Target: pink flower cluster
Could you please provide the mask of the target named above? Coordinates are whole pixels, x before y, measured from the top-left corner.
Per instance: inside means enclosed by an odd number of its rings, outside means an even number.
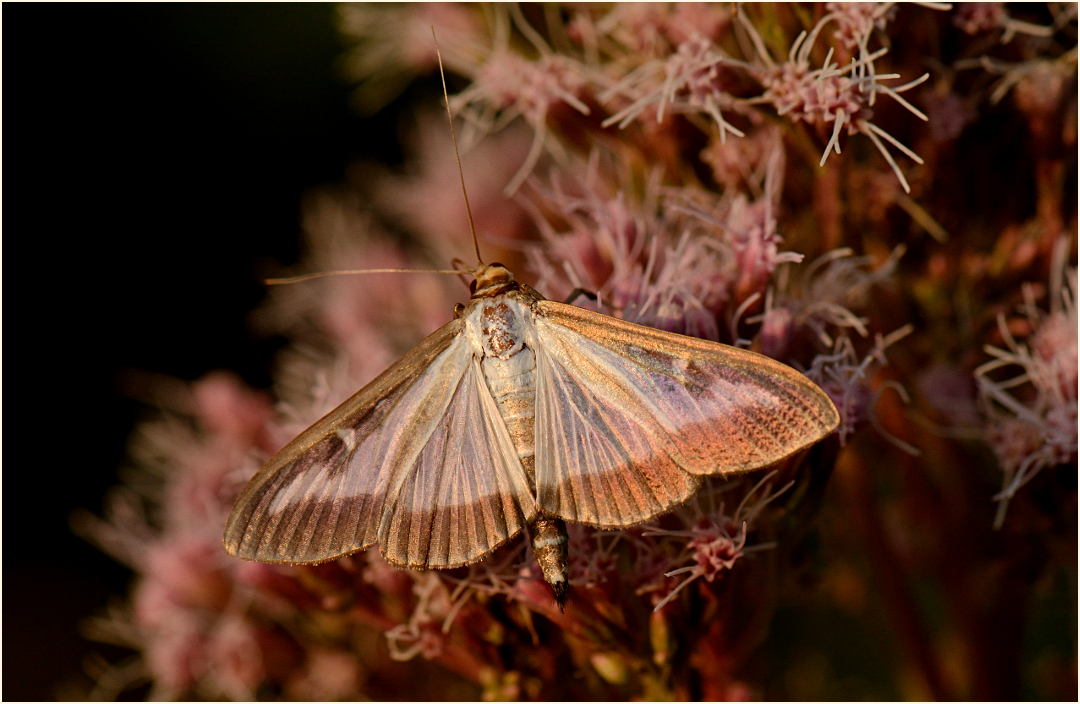
[[[493,39],[491,48],[456,54],[464,64],[457,69],[471,77],[474,83],[454,98],[453,106],[470,127],[464,143],[472,145],[475,135],[497,132],[521,116],[534,133],[531,148],[504,192],[514,194],[547,152],[565,166],[567,151],[558,136],[579,140],[574,114],[587,117],[602,105],[613,105],[613,113],[601,122],[603,128],[617,123],[621,129],[646,113],[662,124],[666,110],[691,116],[705,114],[717,127],[722,144],[729,134],[743,138],[746,124],[758,124],[763,117],[754,106],[771,103],[778,115],[813,124],[834,123],[833,133],[822,158],[839,149],[840,131],[865,133],[880,150],[899,180],[909,189],[902,173],[881,142],[881,138],[918,162],[916,154],[869,121],[877,92],[886,93],[922,120],[927,117],[898,95],[922,82],[927,76],[891,89],[879,82],[899,76],[875,72],[874,64],[887,50],[868,51],[871,30],[884,28],[897,9],[889,3],[870,6],[835,3],[808,35],[804,32],[792,45],[787,63],[775,64],[745,12],[691,5],[661,6],[618,6],[599,18],[590,8],[575,11],[562,41],[579,43],[585,55],[580,58],[567,51],[555,52],[518,10],[496,7],[491,16]],[[832,50],[820,70],[810,70],[809,55],[823,26],[836,21],[838,44],[848,56],[857,45],[859,56],[843,67],[831,65]],[[756,55],[737,60],[719,47],[726,33],[730,33],[735,17],[750,39]],[[510,24],[518,28],[540,55],[534,60],[526,59],[509,47]],[[351,33],[362,39],[375,32],[368,24],[352,22],[362,28]],[[749,86],[756,80],[765,91],[755,96]],[[724,113],[740,115],[735,125]]]
[[[953,16],[953,23],[968,35],[997,29],[1003,26],[1009,17],[1005,9],[1005,3],[999,2],[973,2],[971,3],[962,3],[957,9]]]
[[[867,319],[855,313],[868,307],[873,286],[889,284],[905,248],[901,245],[877,269],[867,269],[872,262],[870,257],[855,257],[850,249],[842,248],[828,252],[809,264],[798,279],[790,277],[791,270],[786,270],[770,291],[762,314],[747,319],[748,323],[762,323],[760,337],[763,353],[778,359],[784,359],[790,349],[798,347],[807,333],[822,349],[833,349],[838,339],[846,336],[852,331],[861,337],[868,337]]]
[[[988,441],[1004,470],[998,522],[1021,487],[1048,466],[1077,462],[1076,270],[1068,264],[1069,200],[1053,189],[1069,182],[1057,144],[1076,145],[1064,136],[1077,50],[1044,42],[999,7],[958,7],[953,21],[965,32],[997,27],[1022,36],[1009,48],[1021,64],[981,57],[941,68],[930,104],[940,123],[913,135],[928,164],[905,175],[885,145],[924,161],[871,120],[898,105],[924,121],[927,116],[901,95],[930,76],[897,86],[890,81],[922,71],[926,58],[896,35],[894,20],[926,9],[888,3],[781,6],[666,4],[344,7],[342,31],[358,43],[348,60],[369,109],[436,64],[424,38],[434,20],[447,68],[472,83],[449,101],[461,123],[464,175],[484,261],[501,261],[542,294],[559,301],[582,289],[574,303],[653,327],[754,349],[802,370],[831,397],[842,415],[838,436],[782,463],[769,476],[713,478],[687,504],[646,524],[615,532],[569,525],[571,599],[561,613],[524,538],[512,541],[474,565],[447,571],[397,571],[373,549],[318,566],[273,566],[232,560],[221,549],[222,530],[233,501],[260,463],[446,321],[467,292],[454,278],[396,273],[322,279],[276,290],[256,317],[260,329],[290,338],[276,381],[277,406],[227,375],[161,385],[162,419],[141,426],[131,457],[138,470],[110,498],[106,521],[80,513],[76,526],[139,573],[131,603],[93,621],[94,637],[137,650],[139,657],[103,676],[95,696],[115,696],[127,684],[150,681],[152,698],[434,699],[859,698],[844,690],[804,691],[801,661],[771,684],[748,684],[746,663],[775,607],[759,593],[790,578],[806,520],[823,502],[824,482],[840,452],[839,501],[843,520],[819,522],[831,550],[853,552],[800,608],[891,609],[858,622],[899,620],[904,641],[895,667],[929,688],[895,691],[916,698],[995,698],[946,684],[906,593],[909,575],[936,570],[910,525],[947,526],[953,518],[934,515],[937,488],[911,490],[924,473],[946,465],[955,480],[960,449],[937,437],[912,447],[905,425],[925,408]],[[473,244],[444,112],[439,104],[419,120],[404,172],[358,166],[349,185],[323,189],[305,201],[303,271],[443,267],[454,258],[473,259]],[[1040,143],[1037,218],[984,237],[985,224],[933,188],[982,181],[982,174],[949,171],[965,126],[1012,90],[1022,122]],[[1010,287],[1050,254],[1056,237],[1048,302],[1038,286],[1026,285],[1020,315],[1002,315],[983,366],[970,331],[1018,302]],[[918,453],[939,453],[886,505],[868,498]],[[907,455],[866,457],[866,443],[849,441],[867,423]],[[820,168],[854,134],[865,134],[889,165],[853,154]],[[971,90],[951,70],[967,67],[1002,76],[996,87]],[[1074,36],[1075,9],[1052,5],[1054,38]],[[883,606],[863,597],[872,579],[856,576],[867,561],[881,570]],[[964,39],[942,19],[920,41]],[[908,401],[907,388],[915,394],[909,413],[887,413],[888,390]]]
[[[337,5],[337,26],[342,37],[353,44],[341,59],[341,69],[359,84],[354,95],[354,104],[369,115],[384,107],[402,92],[416,76],[434,69],[438,63],[432,36],[432,26],[439,27],[439,39],[444,61],[451,70],[462,72],[471,65],[471,47],[482,38],[482,28],[478,17],[465,6],[454,3],[431,2],[411,4],[406,8],[360,3]]]
[[[838,26],[833,37],[850,51],[859,48],[865,49],[871,35],[875,29],[883,31],[896,14],[896,3],[888,2],[875,3],[867,2],[831,2],[825,4],[825,8]]]
[[[594,21],[585,13],[578,13],[568,28],[571,38],[583,45],[589,39],[605,38],[625,48],[627,60],[646,60],[667,56],[671,50],[698,35],[715,40],[730,26],[732,14],[725,6],[703,3],[618,3],[602,17]]]
[[[547,139],[549,113],[565,104],[586,117],[592,111],[580,98],[587,83],[583,66],[565,56],[548,54],[530,62],[511,50],[495,51],[478,70],[472,85],[454,98],[452,105],[470,124],[484,133],[498,131],[520,115],[534,131],[533,143],[521,167],[504,189],[506,196],[515,193],[537,164],[545,148],[557,148],[558,143]]]
[[[509,641],[541,643],[533,613],[596,645],[589,665],[611,686],[627,686],[628,673],[645,665],[613,635],[628,618],[650,619],[649,609],[716,599],[710,585],[756,548],[755,529],[772,494],[754,487],[731,516],[715,500],[749,484],[727,485],[702,492],[694,504],[643,528],[613,533],[572,525],[570,582],[575,591],[566,613],[558,612],[526,541],[513,542],[479,564],[449,572],[407,572],[388,567],[376,550],[314,567],[275,566],[237,561],[222,552],[221,535],[234,498],[259,465],[290,438],[346,397],[374,372],[373,353],[391,355],[407,341],[381,331],[389,314],[424,326],[433,297],[423,276],[398,280],[392,299],[381,299],[387,289],[371,277],[338,277],[280,290],[262,315],[264,326],[273,321],[313,348],[291,352],[279,382],[283,401],[274,415],[267,399],[227,375],[212,375],[192,386],[174,385],[165,420],[146,427],[133,455],[143,468],[135,486],[118,490],[105,521],[85,516],[82,532],[133,566],[141,576],[130,608],[98,620],[98,636],[140,651],[142,666],[103,677],[114,693],[144,677],[153,682],[153,697],[250,699],[271,694],[293,698],[355,698],[370,690],[399,662],[433,660],[483,689],[484,697],[541,696],[552,675],[525,663],[499,668],[492,650]],[[551,236],[552,251],[593,253],[572,263],[591,279],[610,280],[613,262],[598,256],[601,251],[624,253],[615,266],[629,273],[608,287],[608,300],[620,299],[637,318],[671,326],[713,337],[720,335],[714,312],[699,320],[684,311],[713,289],[721,305],[730,279],[702,266],[706,234],[685,235],[669,249],[660,250],[651,232],[702,220],[699,212],[652,215],[618,197],[605,201],[588,192],[577,199],[559,191],[564,214],[580,226],[576,234]],[[315,266],[409,263],[354,211],[351,199],[327,193],[310,199],[304,220],[309,242],[316,250]],[[496,600],[515,610],[509,623],[487,607]],[[705,586],[693,595],[684,587],[698,580]],[[623,563],[640,566],[632,576],[619,569]],[[360,306],[362,300],[384,300],[378,306]],[[385,655],[364,654],[385,646]]]
[[[984,350],[994,358],[975,370],[983,410],[991,421],[986,438],[997,455],[1005,475],[1003,488],[997,497],[1000,503],[996,524],[1001,526],[1010,499],[1044,468],[1062,464],[1075,464],[1077,460],[1077,360],[1076,269],[1065,265],[1068,242],[1064,238],[1057,243],[1051,289],[1050,312],[1036,308],[1033,288],[1029,285],[1024,287],[1025,301],[1023,312],[1032,332],[1027,346],[1015,340],[1003,315],[998,316],[998,329],[1007,349],[987,345]],[[1002,380],[995,378],[994,371],[1010,367],[1020,367],[1021,375]],[[1026,399],[1017,392],[1028,386],[1031,392]]]
[[[871,118],[872,114],[867,105],[869,95],[863,93],[861,84],[838,72],[811,71],[807,65],[785,63],[778,66],[766,80],[767,89],[764,97],[776,107],[778,115],[786,116],[796,122],[803,121],[811,124],[837,122],[846,127],[849,135],[858,133],[857,121]]]
[[[643,570],[644,574],[654,573],[655,577],[639,589],[639,593],[652,593],[656,611],[660,611],[685,588],[698,579],[710,583],[732,568],[748,552],[773,547],[764,543],[747,548],[747,529],[768,504],[791,487],[790,483],[775,492],[768,482],[775,477],[775,471],[759,481],[745,496],[732,515],[725,514],[723,504],[716,505],[716,501],[721,495],[714,486],[704,490],[692,506],[677,512],[689,528],[645,527],[642,537],[662,537],[669,540],[686,541],[679,557],[673,561],[653,551],[644,558],[653,564],[653,570]],[[673,586],[671,579],[682,575],[687,576]],[[761,496],[754,496],[764,487]],[[709,511],[702,508],[711,504]]]
[[[182,417],[170,416],[146,428],[133,452],[144,461],[144,472],[156,465],[159,476],[143,475],[137,487],[118,490],[110,499],[106,522],[83,514],[76,528],[139,572],[130,613],[117,613],[112,621],[99,624],[110,640],[143,651],[144,669],[136,674],[151,678],[155,698],[176,699],[195,694],[206,698],[252,699],[269,683],[286,688],[302,685],[305,653],[283,627],[281,617],[297,608],[288,598],[264,590],[279,577],[276,567],[238,562],[223,553],[220,537],[234,497],[257,467],[259,460],[280,447],[280,432],[271,422],[271,406],[262,395],[251,392],[232,376],[214,373],[173,399],[181,412],[193,413],[201,430],[193,433]],[[277,617],[277,621],[256,614],[263,609]],[[353,690],[332,693],[337,697]]]
[[[913,332],[913,326],[907,325],[885,336],[877,335],[871,352],[860,359],[850,338],[845,335],[837,339],[832,354],[821,354],[815,357],[811,367],[805,372],[807,377],[814,381],[830,396],[840,413],[841,421],[838,433],[842,444],[855,430],[856,425],[869,420],[885,438],[907,452],[917,455],[918,450],[885,432],[876,419],[873,411],[880,393],[887,388],[894,388],[906,401],[907,395],[903,388],[894,382],[886,382],[876,392],[872,390],[870,372],[875,364],[886,365],[885,349]]]
[[[924,163],[920,157],[885,131],[870,122],[872,106],[878,92],[887,94],[917,117],[927,122],[927,116],[899,95],[924,82],[929,74],[896,88],[887,87],[878,81],[900,77],[895,74],[876,74],[873,62],[883,56],[888,50],[882,49],[870,54],[865,53],[842,68],[829,62],[834,52],[831,48],[821,69],[810,70],[809,56],[818,33],[830,16],[825,16],[808,36],[804,33],[792,44],[788,62],[777,66],[767,62],[770,67],[761,73],[761,80],[766,89],[761,99],[774,105],[778,114],[794,121],[825,125],[832,122],[832,134],[819,163],[823,166],[831,151],[840,152],[839,136],[845,128],[849,136],[860,132],[869,137],[890,166],[907,193],[911,189],[902,172],[880,140],[885,140],[918,163]]]
[[[494,126],[520,115],[534,128],[542,125],[551,109],[559,103],[566,103],[585,116],[591,111],[578,97],[587,83],[580,70],[569,58],[558,55],[543,56],[536,61],[528,61],[513,51],[504,51],[493,55],[479,69],[472,86],[463,93],[455,97],[454,106],[466,107],[474,103],[481,103],[475,110],[476,122],[494,131]],[[510,110],[509,117],[502,112]]]
[[[555,294],[578,287],[598,294],[597,305],[628,320],[686,334],[694,334],[714,340],[719,338],[717,317],[729,295],[728,284],[731,268],[720,242],[706,235],[687,232],[675,242],[670,231],[659,217],[631,211],[621,193],[607,202],[590,192],[583,198],[567,198],[560,188],[550,192],[547,204],[558,208],[574,229],[557,233],[546,220],[539,223],[549,244],[547,248],[534,247],[529,250],[534,267],[543,273],[539,286]]]
[[[645,197],[648,204],[629,204],[623,192],[607,199],[584,182],[576,184],[579,196],[570,195],[557,180],[550,190],[536,187],[539,203],[534,212],[545,243],[528,249],[530,265],[541,274],[537,287],[558,298],[577,288],[596,293],[597,306],[629,321],[712,340],[725,340],[741,314],[763,296],[774,272],[781,264],[801,261],[802,254],[778,251],[782,240],[777,231],[776,211],[782,186],[783,146],[774,142],[763,194],[753,202],[741,193],[720,200],[702,190],[672,189],[665,192],[663,206],[657,203],[660,193]],[[555,229],[562,222],[566,229]]]
[[[706,113],[716,122],[721,142],[725,143],[728,131],[741,138],[746,135],[725,119],[721,110],[728,109],[745,110],[728,91],[733,83],[730,66],[739,65],[726,59],[705,36],[695,33],[691,38],[679,44],[674,52],[663,62],[657,61],[637,69],[598,96],[601,101],[607,102],[617,95],[631,103],[602,122],[604,127],[617,123],[622,129],[647,110],[655,114],[657,124],[662,122],[668,104],[674,112],[689,113]]]
[[[998,2],[974,2],[959,4],[953,17],[953,23],[964,32],[970,35],[1002,29],[1001,43],[1008,43],[1018,34],[1024,34],[1036,37],[1050,37],[1055,32],[1053,28],[1014,19],[1006,10],[1006,3]]]

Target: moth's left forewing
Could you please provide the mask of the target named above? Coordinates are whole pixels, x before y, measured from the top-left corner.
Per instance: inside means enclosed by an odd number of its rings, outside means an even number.
[[[228,553],[244,559],[286,563],[318,563],[348,554],[375,543],[387,486],[404,438],[423,434],[425,425],[433,427],[435,420],[425,422],[421,408],[443,406],[466,365],[458,363],[453,347],[460,346],[461,320],[455,320],[440,328],[369,384],[294,439],[259,470],[239,496],[228,519],[223,542]]]
[[[637,415],[640,428],[661,428],[659,440],[684,471],[696,475],[737,473],[770,465],[829,435],[839,424],[839,415],[833,403],[819,387],[797,371],[770,358],[749,351],[641,326],[566,304],[544,300],[535,305],[539,343],[560,357],[557,362],[591,394],[619,399],[629,416]],[[538,493],[542,493],[540,477],[544,470],[538,466]]]

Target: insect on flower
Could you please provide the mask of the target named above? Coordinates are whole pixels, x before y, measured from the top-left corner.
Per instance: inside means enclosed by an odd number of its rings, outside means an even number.
[[[477,258],[470,302],[456,309],[454,318],[344,403],[294,439],[257,473],[237,499],[225,529],[224,546],[231,555],[264,562],[307,564],[335,559],[378,543],[383,557],[398,568],[447,569],[476,562],[528,529],[535,555],[561,609],[568,595],[567,520],[604,528],[631,527],[672,509],[695,495],[705,475],[740,473],[770,465],[822,439],[837,427],[840,416],[826,394],[800,373],[764,355],[645,327],[544,298],[500,264],[483,265],[473,232]]]

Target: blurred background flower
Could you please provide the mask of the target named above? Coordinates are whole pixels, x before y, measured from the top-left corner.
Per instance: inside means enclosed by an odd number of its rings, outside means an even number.
[[[1077,697],[1076,5],[970,6],[819,3],[746,5],[365,5],[264,8],[112,8],[105,23],[68,9],[51,71],[66,76],[80,46],[103,83],[81,82],[82,115],[44,141],[46,184],[16,208],[78,202],[82,209],[61,208],[56,237],[82,290],[35,321],[60,320],[44,350],[101,345],[100,357],[72,354],[39,375],[54,387],[33,417],[57,418],[57,403],[96,398],[55,371],[89,368],[102,386],[121,368],[119,392],[145,405],[127,445],[121,483],[96,502],[122,448],[101,445],[102,417],[65,432],[81,455],[17,479],[53,507],[30,521],[5,579],[5,637],[8,696],[297,699],[1009,699]],[[522,540],[467,568],[424,573],[391,569],[374,549],[315,567],[270,566],[229,559],[219,541],[233,498],[262,461],[449,318],[467,292],[451,277],[398,274],[328,279],[262,293],[256,279],[271,274],[360,267],[439,267],[471,251],[429,40],[430,24],[438,31],[465,148],[462,160],[485,259],[504,263],[552,299],[582,288],[597,295],[577,303],[647,325],[754,349],[802,369],[835,400],[844,420],[836,436],[764,473],[707,483],[687,505],[646,525],[618,532],[571,526],[571,601],[560,613]],[[47,631],[65,608],[87,638],[64,665],[40,668]],[[71,528],[131,570],[109,572],[60,531],[71,507]],[[113,435],[134,415],[134,402],[113,402]],[[56,428],[42,423],[30,446],[55,444]],[[81,170],[79,184],[59,183],[59,162]],[[78,610],[64,598],[78,584]]]

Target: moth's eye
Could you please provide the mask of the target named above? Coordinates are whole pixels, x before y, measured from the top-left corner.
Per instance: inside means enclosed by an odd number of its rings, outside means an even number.
[[[489,268],[493,268],[497,267],[502,268],[506,268],[503,264],[496,262],[489,264]]]
[[[470,291],[471,293],[475,293],[477,289],[477,284],[476,280],[475,280],[470,283]]]

